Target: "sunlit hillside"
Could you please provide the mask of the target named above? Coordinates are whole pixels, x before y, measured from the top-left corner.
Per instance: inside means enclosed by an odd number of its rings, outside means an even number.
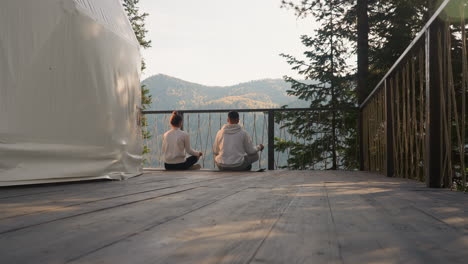
[[[271,100],[266,101],[260,100],[250,99],[255,98],[257,94],[251,93],[246,95],[238,96],[229,96],[214,100],[208,102],[203,104],[207,109],[218,109],[223,108],[226,106],[237,109],[245,109],[266,108],[274,108],[278,106],[278,105],[271,102]]]
[[[281,79],[267,79],[247,82],[231,86],[207,86],[186,81],[162,74],[158,74],[148,78],[142,82],[150,91],[153,97],[152,110],[191,109],[226,109],[249,108],[272,108],[287,105],[291,107],[307,107],[308,103],[297,100],[297,98],[287,95],[286,91],[290,89],[290,85],[285,82]]]

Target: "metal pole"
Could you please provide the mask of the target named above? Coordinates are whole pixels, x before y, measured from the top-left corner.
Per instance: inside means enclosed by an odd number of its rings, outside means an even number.
[[[386,133],[386,162],[385,166],[386,172],[385,172],[387,177],[394,177],[394,160],[393,137],[393,121],[392,117],[393,105],[393,99],[391,96],[391,86],[388,85],[388,80],[384,81],[385,97],[385,101],[386,125],[385,129]]]
[[[438,20],[426,30],[425,44],[426,62],[426,95],[427,99],[426,110],[426,130],[426,138],[425,142],[426,146],[426,161],[425,159],[426,173],[425,177],[427,187],[434,188],[441,188],[441,169],[442,165],[441,142],[441,108],[440,99],[442,88],[440,85],[440,74],[438,58],[438,49],[443,48],[437,46],[438,40],[438,33],[442,28],[440,21]]]
[[[268,111],[268,170],[275,170],[274,157],[274,111]]]
[[[359,144],[359,169],[362,171],[366,170],[365,165],[364,158],[364,142],[363,119],[363,109],[362,107],[359,111],[358,124]]]
[[[184,112],[179,112],[179,114],[182,118],[183,121],[184,119]],[[182,125],[180,129],[181,130],[183,131],[184,129],[184,122],[182,122]]]

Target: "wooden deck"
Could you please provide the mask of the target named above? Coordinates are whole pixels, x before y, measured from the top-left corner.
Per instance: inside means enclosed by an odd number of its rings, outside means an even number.
[[[124,182],[99,182],[6,188],[0,188],[0,263],[181,263],[420,263],[468,263],[468,196],[462,193],[425,188],[423,184],[401,179],[392,179],[373,174],[356,172],[322,172],[278,171],[259,173],[226,173],[202,171],[192,172],[170,172],[156,171]]]

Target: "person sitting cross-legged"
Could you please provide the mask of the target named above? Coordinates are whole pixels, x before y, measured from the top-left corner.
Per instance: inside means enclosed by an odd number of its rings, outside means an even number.
[[[257,146],[253,145],[252,140],[248,133],[239,124],[239,116],[238,112],[232,111],[228,113],[228,124],[224,125],[218,133],[217,133],[213,148],[213,152],[215,159],[215,163],[220,170],[241,171],[246,171],[251,170],[253,163],[259,160],[259,156],[258,152],[263,150],[264,146],[261,144]]]
[[[198,164],[196,164],[199,159],[203,154],[200,152],[193,150],[190,145],[190,138],[189,134],[181,130],[183,122],[182,116],[176,112],[173,113],[170,119],[170,122],[172,129],[168,131],[164,134],[163,139],[162,149],[164,153],[165,169],[168,170],[178,170],[199,169],[202,167]],[[186,159],[186,152],[191,156]]]

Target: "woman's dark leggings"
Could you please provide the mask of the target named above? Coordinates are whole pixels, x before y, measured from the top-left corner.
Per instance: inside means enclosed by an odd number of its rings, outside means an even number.
[[[193,165],[197,163],[198,159],[198,158],[194,156],[191,156],[187,158],[185,162],[176,164],[170,164],[164,163],[166,171],[167,170],[187,170]]]

